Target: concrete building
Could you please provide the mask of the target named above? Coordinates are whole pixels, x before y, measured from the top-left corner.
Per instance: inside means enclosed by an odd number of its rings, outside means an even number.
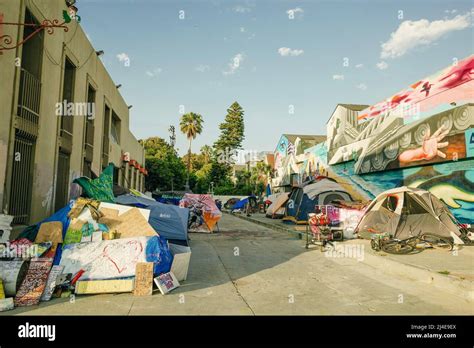
[[[8,36],[11,40],[1,40],[0,55],[0,200],[3,211],[15,216],[14,224],[29,224],[41,220],[67,204],[68,200],[80,194],[78,185],[70,183],[77,177],[99,175],[110,162],[115,166],[114,181],[123,186],[140,190],[144,189],[145,160],[144,149],[130,131],[129,108],[99,57],[100,53],[91,44],[80,25],[77,17],[64,24],[63,11],[71,12],[64,1],[48,1],[0,0],[0,35]],[[64,27],[40,27],[45,24],[58,24]],[[25,23],[34,25],[12,25],[4,23]]]

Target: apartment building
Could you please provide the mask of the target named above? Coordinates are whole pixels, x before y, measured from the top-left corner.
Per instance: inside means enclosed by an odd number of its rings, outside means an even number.
[[[71,182],[78,177],[99,175],[108,164],[114,163],[114,182],[125,187],[143,191],[146,171],[144,150],[129,129],[130,123],[129,108],[100,59],[101,52],[97,52],[82,29],[77,17],[66,23],[62,12],[70,13],[74,9],[68,1],[0,0],[0,53],[0,201],[3,211],[14,216],[14,224],[29,224],[39,221],[67,204],[68,200],[80,194],[79,187]]]

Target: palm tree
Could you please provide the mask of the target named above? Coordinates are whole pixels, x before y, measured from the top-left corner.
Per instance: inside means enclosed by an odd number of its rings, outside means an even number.
[[[185,114],[181,117],[180,124],[181,133],[185,134],[189,142],[187,170],[186,190],[189,190],[189,183],[191,160],[191,148],[192,140],[196,138],[196,136],[202,132],[202,124],[204,123],[203,119],[201,115],[192,112]]]
[[[262,161],[256,163],[256,166],[252,168],[252,176],[251,178],[256,190],[259,182],[263,184],[267,184],[271,176],[272,169],[270,165],[267,164]]]
[[[212,156],[212,150],[211,146],[207,145],[203,145],[200,150],[201,154],[203,157],[204,164],[208,164],[209,163]]]

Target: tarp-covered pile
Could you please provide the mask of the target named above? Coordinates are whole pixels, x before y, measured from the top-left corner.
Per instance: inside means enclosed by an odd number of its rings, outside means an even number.
[[[164,205],[136,192],[127,193],[114,198],[112,179],[113,172],[110,165],[97,179],[81,178],[74,180],[83,188],[83,197],[73,200],[65,207],[46,219],[25,229],[16,240],[0,243],[0,311],[11,309],[15,306],[23,306],[34,305],[52,298],[68,296],[73,291],[77,294],[83,294],[133,291],[135,295],[151,295],[154,276],[157,284],[163,285],[162,279],[176,279],[177,282],[186,279],[191,249],[186,246],[172,246],[160,230],[164,225],[165,235],[187,241],[186,228],[188,209],[169,206],[178,210],[163,210]],[[9,226],[1,226],[8,231]],[[174,269],[178,275],[173,274]],[[173,220],[174,224],[167,221]]]

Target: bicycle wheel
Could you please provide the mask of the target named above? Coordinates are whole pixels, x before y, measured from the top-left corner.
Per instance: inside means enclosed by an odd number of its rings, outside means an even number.
[[[378,241],[374,239],[372,239],[371,242],[371,248],[376,251],[379,251],[380,249],[380,247]]]
[[[413,251],[413,246],[402,241],[387,241],[389,242],[384,242],[382,245],[382,250],[388,253],[395,254],[407,254]]]
[[[421,236],[421,240],[425,241],[424,242],[429,244],[432,248],[436,249],[440,249],[450,251],[453,249],[453,244],[449,239],[435,235],[430,234],[426,234]]]

